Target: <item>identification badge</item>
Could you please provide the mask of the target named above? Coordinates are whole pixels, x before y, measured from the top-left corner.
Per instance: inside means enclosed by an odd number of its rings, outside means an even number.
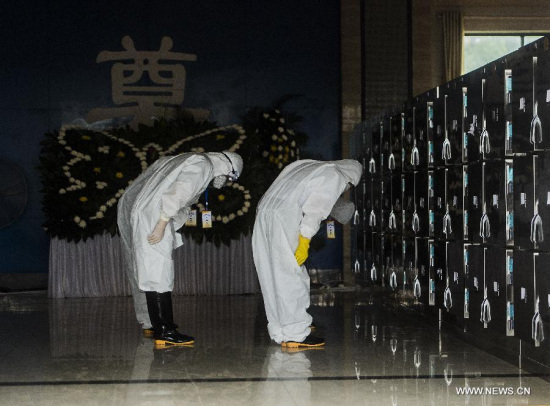
[[[327,238],[331,239],[335,239],[335,225],[334,221],[330,220],[332,221],[327,221]]]
[[[195,210],[190,210],[188,214],[187,219],[185,225],[188,226],[196,226],[197,224],[197,211]]]
[[[519,109],[525,111],[525,99],[523,96],[521,99],[520,97]]]
[[[202,212],[202,227],[205,228],[212,228],[212,216],[211,211],[207,210],[203,211]]]

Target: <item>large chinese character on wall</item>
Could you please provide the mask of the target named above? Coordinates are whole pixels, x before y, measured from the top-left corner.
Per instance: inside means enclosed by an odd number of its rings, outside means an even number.
[[[122,40],[123,51],[101,51],[96,60],[99,63],[111,61],[115,62],[111,69],[112,91],[112,98],[117,107],[107,107],[95,108],[90,111],[87,117],[87,122],[96,122],[102,120],[125,117],[133,117],[130,126],[136,130],[139,124],[151,125],[155,119],[166,118],[174,118],[177,110],[181,107],[184,99],[186,76],[186,70],[183,62],[195,62],[198,56],[192,54],[172,52],[173,42],[170,37],[162,37],[159,51],[137,51],[131,37],[125,36]],[[202,121],[208,117],[209,111],[205,109],[185,109],[198,121]]]

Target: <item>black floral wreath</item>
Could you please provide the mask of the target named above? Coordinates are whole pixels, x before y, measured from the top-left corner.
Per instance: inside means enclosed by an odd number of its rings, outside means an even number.
[[[43,187],[43,207],[46,217],[43,227],[51,237],[76,242],[106,233],[113,235],[117,234],[117,202],[124,191],[140,173],[160,157],[188,152],[213,152],[227,150],[237,152],[243,157],[244,171],[238,181],[229,183],[220,190],[209,188],[208,209],[212,211],[212,228],[202,228],[200,214],[196,226],[184,226],[180,231],[197,242],[212,241],[218,246],[248,234],[253,226],[255,209],[260,198],[278,174],[287,164],[299,159],[299,149],[305,142],[306,136],[291,127],[298,121],[293,115],[284,113],[277,109],[264,110],[258,108],[250,110],[244,117],[242,125],[219,127],[208,121],[197,122],[190,116],[183,114],[173,121],[157,121],[152,127],[140,125],[136,132],[128,127],[101,131],[97,131],[75,126],[64,126],[57,132],[47,134],[42,144],[39,169]],[[205,201],[203,196],[193,208],[199,212],[205,209]]]

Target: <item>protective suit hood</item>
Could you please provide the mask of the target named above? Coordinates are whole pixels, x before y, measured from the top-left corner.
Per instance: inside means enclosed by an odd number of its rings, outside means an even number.
[[[227,151],[222,152],[213,152],[204,154],[211,160],[214,170],[214,177],[222,176],[226,176],[233,180],[237,180],[242,172],[243,168],[243,161],[241,157],[237,154],[233,152]]]
[[[363,169],[361,164],[358,161],[350,159],[342,159],[344,160],[333,161],[334,164],[342,174],[347,181],[347,182],[351,183],[356,187],[361,178]]]

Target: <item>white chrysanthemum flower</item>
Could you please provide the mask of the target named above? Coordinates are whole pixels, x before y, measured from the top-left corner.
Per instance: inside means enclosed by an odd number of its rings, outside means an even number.
[[[229,214],[229,220],[231,220],[235,219],[236,215],[234,213],[230,213],[232,214]]]
[[[238,210],[237,213],[238,216],[242,216],[244,214],[242,210]]]
[[[295,147],[296,145],[295,141],[293,140],[291,143],[291,147]]]
[[[87,155],[85,155],[84,158],[86,161],[91,161],[91,156]]]
[[[284,148],[280,145],[277,150],[280,151],[284,150],[282,149]]]
[[[280,169],[284,166],[283,165],[280,161],[278,164],[278,169]]]
[[[69,171],[70,167],[69,169],[69,166],[66,165],[61,168],[65,171]]]
[[[221,221],[222,217],[219,215],[215,217],[216,222],[217,221]]]
[[[66,192],[66,190],[64,189],[60,189],[59,192],[59,194],[65,194]]]
[[[244,206],[248,208],[249,206],[250,208],[250,202],[246,201],[244,202]]]
[[[269,116],[269,114],[265,113],[263,115],[264,118],[268,118]]]
[[[281,123],[285,123],[285,119],[284,118],[280,118],[279,120]]]
[[[100,211],[96,213],[96,218],[103,218],[104,216],[103,212]]]
[[[75,216],[73,220],[77,223],[79,223],[81,220],[79,216]]]
[[[87,225],[85,221],[83,220],[82,220],[78,223],[79,227],[84,228],[86,228],[86,224]]]
[[[66,141],[64,140],[60,140],[58,141],[60,145],[66,145]]]
[[[287,141],[288,139],[287,135],[283,135],[282,137],[284,141]]]
[[[240,185],[238,188],[238,190],[243,191],[245,190],[244,186]]]
[[[229,218],[227,216],[223,216],[222,218],[222,222],[225,224],[229,222]]]
[[[69,180],[71,183],[75,183],[75,179],[72,177],[70,177]]]
[[[105,205],[101,205],[99,210],[103,212],[104,212],[108,209],[107,208]]]
[[[282,133],[283,131],[284,133],[284,128],[282,127],[278,127],[278,131]]]
[[[262,155],[263,157],[267,157],[269,154],[269,152],[267,151],[263,151]]]
[[[276,136],[278,135],[273,134],[275,135],[271,135],[273,136],[271,137],[273,141],[276,141],[278,137]]]
[[[246,200],[250,200],[251,199],[251,195],[249,194],[245,194],[244,197]]]
[[[70,177],[71,176],[70,172],[66,171],[68,172],[65,172],[64,174],[66,177]]]

